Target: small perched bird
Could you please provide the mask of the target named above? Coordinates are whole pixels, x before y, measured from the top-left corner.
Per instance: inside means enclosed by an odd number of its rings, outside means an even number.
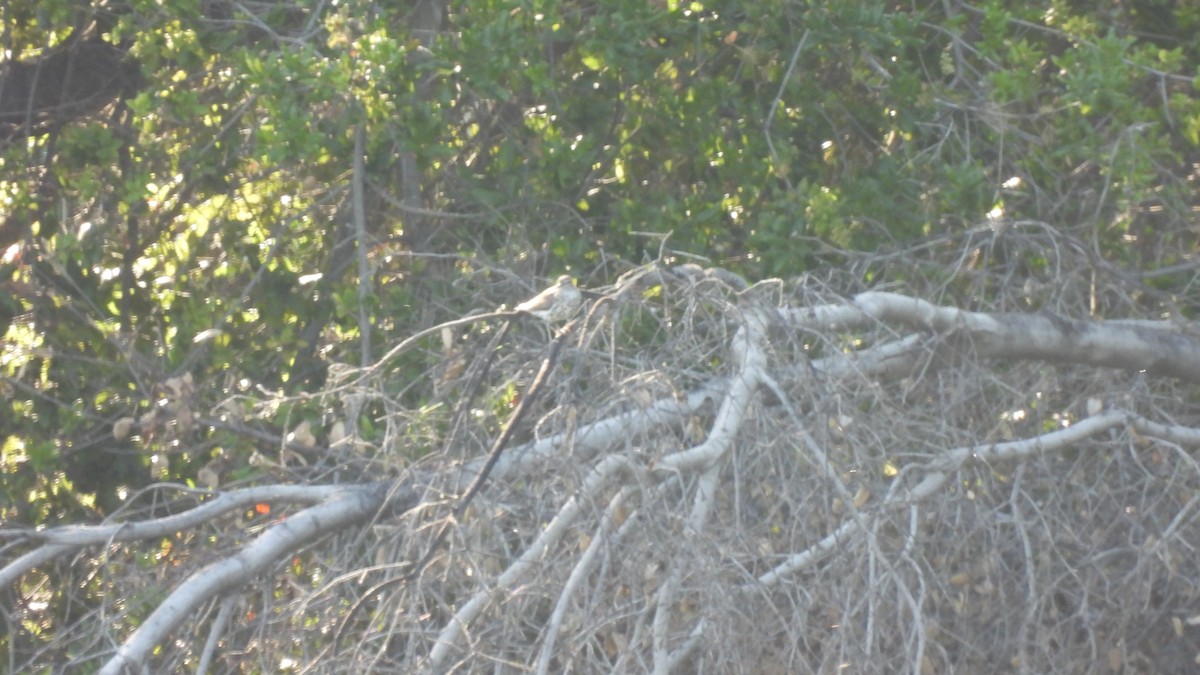
[[[575,286],[572,279],[569,275],[560,275],[555,284],[532,298],[516,306],[515,310],[533,315],[549,323],[555,323],[565,321],[571,318],[579,308],[582,303],[583,298],[582,294]]]

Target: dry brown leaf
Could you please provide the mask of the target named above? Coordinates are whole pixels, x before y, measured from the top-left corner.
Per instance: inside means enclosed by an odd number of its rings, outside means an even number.
[[[305,420],[298,425],[286,438],[288,444],[293,444],[305,449],[311,449],[316,446],[317,440],[311,431],[311,421]]]
[[[209,462],[197,472],[197,482],[209,489],[216,489],[220,482],[219,471],[216,469],[218,462]]]
[[[865,505],[871,496],[870,490],[864,486],[860,486],[854,497],[854,501],[853,501],[855,508],[860,508]]]
[[[132,417],[122,417],[113,423],[112,434],[115,440],[122,441],[128,438],[136,422]]]
[[[1116,672],[1121,671],[1123,663],[1123,657],[1120,649],[1116,647],[1109,649],[1107,656],[1108,666],[1111,671]]]

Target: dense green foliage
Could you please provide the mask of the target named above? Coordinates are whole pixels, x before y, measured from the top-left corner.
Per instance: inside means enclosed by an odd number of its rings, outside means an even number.
[[[418,329],[512,294],[487,292],[484,284],[569,269],[595,283],[659,255],[696,256],[752,276],[793,276],[865,253],[929,244],[927,270],[871,265],[857,284],[910,283],[927,274],[952,301],[965,301],[1001,280],[955,276],[951,262],[971,237],[1002,227],[1057,229],[1094,248],[1096,257],[1134,275],[1183,262],[1196,246],[1196,173],[1200,160],[1200,8],[1170,2],[806,2],[502,0],[456,3],[430,23],[415,4],[368,0],[275,3],[115,0],[84,9],[70,0],[9,0],[0,11],[9,72],[82,39],[100,40],[123,51],[132,71],[87,110],[32,119],[0,100],[0,243],[8,248],[0,268],[0,391],[0,520],[34,526],[111,514],[126,493],[159,478],[194,482],[201,467],[217,458],[237,477],[253,476],[252,453],[278,444],[202,423],[220,402],[270,391],[308,391],[324,383],[327,361],[361,363],[368,330],[373,356]],[[278,435],[321,407],[282,406],[253,422]],[[1182,276],[1161,277],[1147,308],[1190,303]],[[1013,283],[1040,278],[1050,260],[996,247],[989,254],[1016,256]],[[429,363],[399,363],[399,380],[416,381]],[[129,434],[112,433],[123,417],[137,420]]]

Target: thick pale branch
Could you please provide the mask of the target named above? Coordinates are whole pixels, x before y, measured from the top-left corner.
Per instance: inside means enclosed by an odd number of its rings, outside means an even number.
[[[165,536],[193,528],[227,512],[266,502],[318,503],[344,490],[341,486],[303,486],[274,485],[249,488],[216,495],[213,499],[181,513],[148,521],[87,526],[83,525],[58,527],[41,530],[26,530],[3,532],[3,536],[42,543],[42,547],[13,561],[0,570],[0,588],[13,583],[23,574],[47,560],[84,546],[133,541]]]
[[[693,448],[664,457],[657,464],[655,468],[666,471],[684,471],[710,466],[727,453],[735,441],[737,432],[747,415],[747,410],[762,380],[767,361],[763,346],[765,323],[760,320],[750,320],[737,332],[732,345],[736,363],[739,368],[738,374],[730,380],[728,391],[723,398],[712,427],[705,441]]]
[[[198,525],[227,512],[266,502],[283,502],[313,504],[321,502],[345,490],[342,486],[269,485],[242,489],[225,493],[216,493],[212,499],[182,513],[146,521],[108,524],[92,526],[83,525],[58,527],[24,533],[28,539],[49,544],[89,545],[136,540],[172,534]]]
[[[1072,447],[1091,437],[1126,424],[1148,437],[1163,437],[1178,442],[1200,445],[1200,429],[1162,425],[1125,411],[1109,411],[1077,422],[1066,428],[1023,440],[957,448],[948,451],[924,468],[929,471],[919,483],[911,488],[894,490],[881,506],[884,510],[912,505],[932,497],[946,484],[950,473],[973,461],[994,462],[1027,458],[1035,454],[1057,452]],[[812,547],[790,556],[784,562],[758,578],[759,583],[769,586],[816,563],[854,537],[862,533],[862,526],[855,519],[847,519],[832,532]]]
[[[424,672],[444,672],[446,660],[451,656],[451,651],[463,637],[468,625],[496,598],[496,593],[509,590],[535,570],[552,546],[570,530],[601,488],[622,473],[636,473],[638,469],[625,457],[616,454],[601,462],[582,485],[578,493],[567,502],[536,540],[498,577],[493,586],[483,588],[473,597],[464,603],[442,629],[429,656]]]
[[[320,504],[308,508],[271,527],[238,553],[198,571],[173,591],[170,595],[121,646],[115,656],[99,671],[103,675],[117,675],[131,669],[140,670],[151,653],[177,627],[203,603],[251,580],[280,559],[297,551],[321,537],[369,517],[382,506],[386,493],[382,486],[363,487],[342,487]]]
[[[1059,363],[1077,363],[1128,370],[1144,370],[1152,374],[1168,376],[1200,383],[1200,341],[1177,330],[1169,330],[1121,321],[1090,321],[1069,319],[1048,313],[1024,314],[1013,313],[993,314],[969,312],[950,307],[940,307],[919,299],[890,293],[871,292],[858,295],[853,302],[866,314],[886,324],[901,324],[942,334],[963,336],[978,355],[987,357],[1035,359]]]
[[[1045,312],[1032,314],[971,312],[952,307],[939,306],[920,299],[893,293],[869,292],[857,295],[852,303],[799,308],[784,311],[780,314],[795,326],[824,330],[861,330],[877,324],[921,330],[964,340],[978,357],[1032,359],[1058,363],[1075,363],[1137,371],[1142,371],[1200,383],[1200,341],[1169,324],[1120,321],[1090,321],[1069,319]]]
[[[561,632],[571,599],[584,584],[587,577],[592,574],[598,565],[602,551],[614,545],[613,536],[620,519],[620,511],[624,508],[629,497],[637,492],[634,488],[627,486],[611,499],[601,518],[596,531],[585,551],[580,557],[562,588],[552,614],[543,633],[544,637],[535,672],[539,675],[547,675],[551,670],[557,638]]]
[[[720,398],[720,393],[729,387],[727,378],[716,378],[683,397],[662,399],[648,406],[606,418],[579,428],[572,439],[572,446],[582,460],[625,443],[629,440],[663,426],[681,425],[690,415],[694,415],[711,402]],[[491,478],[495,481],[527,471],[543,462],[548,458],[560,455],[568,440],[565,434],[558,434],[506,451],[492,471]],[[469,484],[477,474],[483,459],[465,464],[459,479],[460,486]]]
[[[0,587],[6,587],[14,583],[25,573],[45,563],[52,561],[60,556],[68,554],[80,548],[74,545],[64,545],[46,544],[24,554],[17,558],[0,570]]]

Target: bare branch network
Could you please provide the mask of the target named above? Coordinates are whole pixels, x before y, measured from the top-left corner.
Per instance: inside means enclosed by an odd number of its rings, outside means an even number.
[[[347,410],[380,409],[386,440],[371,446],[351,436],[327,450],[349,482],[332,485],[263,485],[210,492],[160,489],[172,515],[38,531],[4,530],[0,584],[15,588],[15,606],[5,609],[11,631],[37,625],[40,569],[56,564],[79,582],[114,589],[102,606],[81,614],[59,650],[10,654],[15,672],[106,661],[101,671],[472,672],[853,672],[1078,672],[1098,663],[1147,671],[1194,658],[1200,468],[1190,452],[1200,443],[1191,385],[1200,381],[1200,341],[1189,326],[1165,322],[1084,321],[1051,314],[969,312],[894,293],[867,292],[846,300],[804,287],[788,292],[776,281],[741,289],[723,274],[686,267],[643,269],[601,297],[559,335],[563,352],[512,447],[503,451],[474,502],[457,512],[458,499],[485,466],[484,451],[544,355],[544,333],[514,323],[511,343],[496,344],[484,323],[467,326],[433,370],[440,403],[407,409],[385,390],[385,364],[347,375],[324,394]],[[152,565],[153,549],[165,540],[189,550],[193,565],[167,570]],[[282,517],[246,528],[236,515],[263,501]]]

